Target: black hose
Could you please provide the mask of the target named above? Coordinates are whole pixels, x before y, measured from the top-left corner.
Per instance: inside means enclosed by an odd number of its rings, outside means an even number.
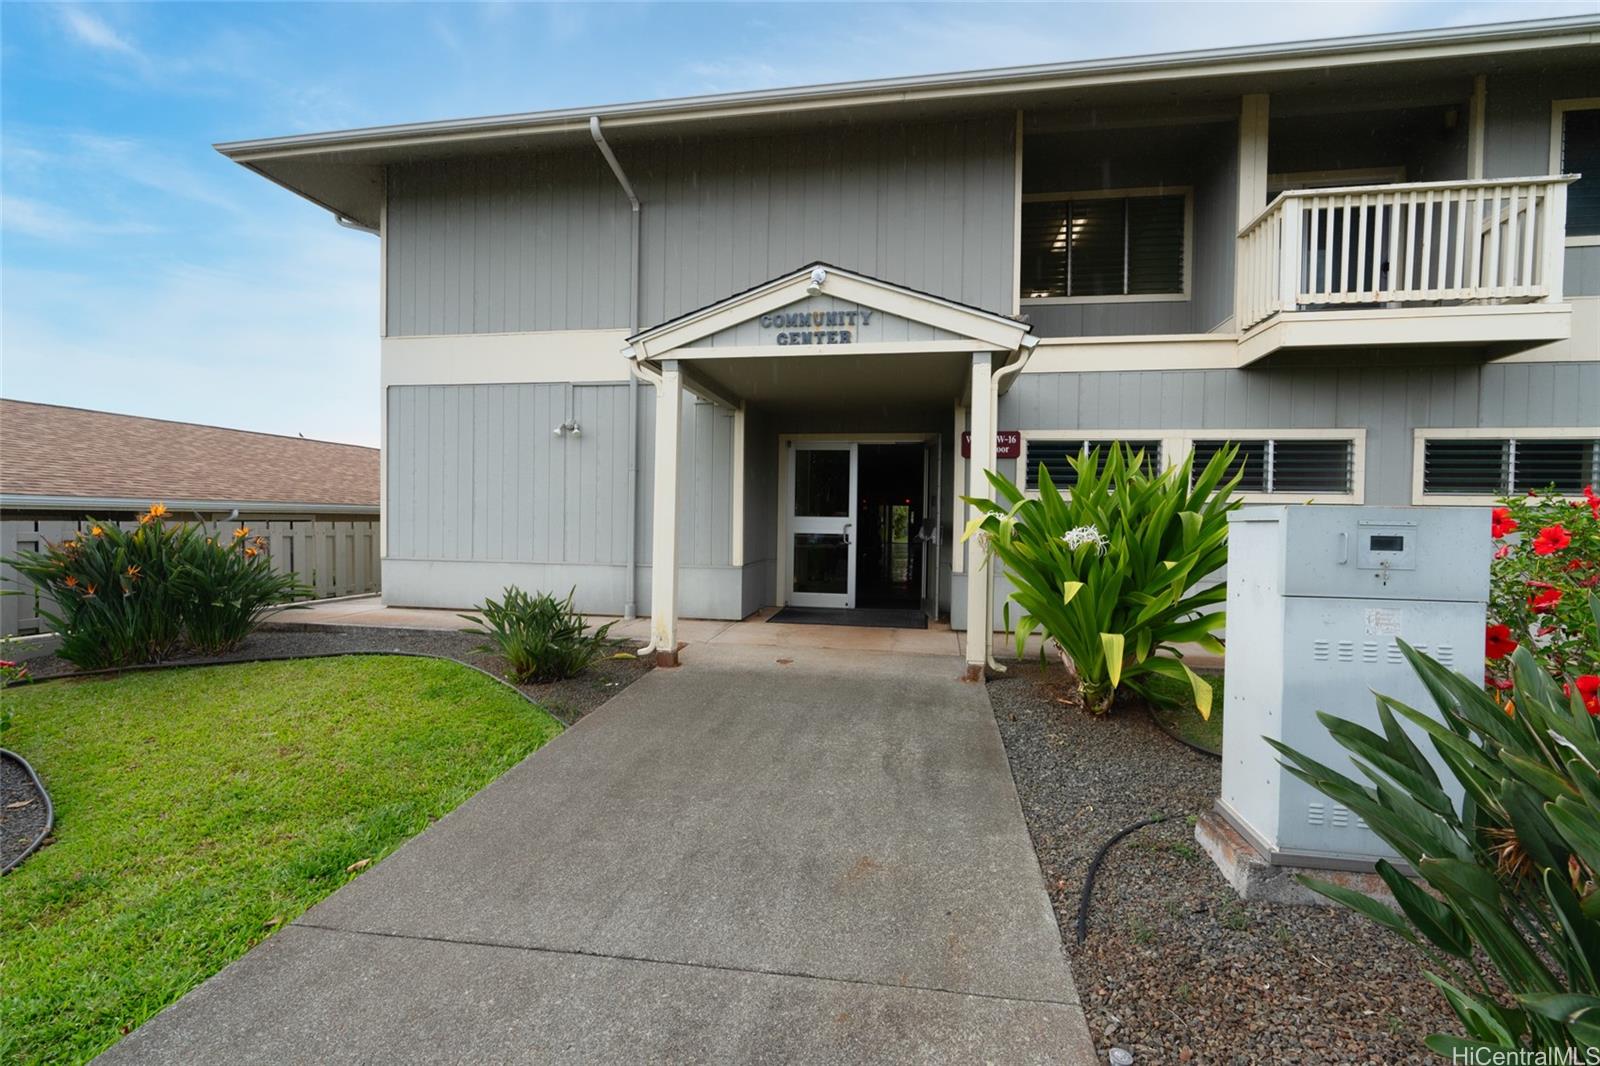
[[[1111,848],[1125,837],[1141,828],[1166,821],[1167,816],[1164,812],[1133,824],[1119,831],[1102,845],[1093,858],[1088,868],[1084,885],[1080,898],[1076,922],[1076,943],[1082,945],[1087,937],[1087,920],[1095,878],[1103,860]]]
[[[53,805],[50,795],[31,765],[25,758],[9,750],[0,748],[0,758],[10,758],[20,764],[30,778],[34,787],[43,799],[45,817],[43,826],[38,834],[25,850],[0,870],[0,876],[7,875],[38,849],[49,835],[53,827]]]

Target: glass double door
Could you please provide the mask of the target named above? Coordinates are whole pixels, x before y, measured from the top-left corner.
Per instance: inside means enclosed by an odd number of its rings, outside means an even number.
[[[791,449],[789,534],[791,541],[791,587],[788,601],[795,606],[850,608],[856,604],[857,561],[854,541],[858,526],[859,451],[854,442],[796,442]]]

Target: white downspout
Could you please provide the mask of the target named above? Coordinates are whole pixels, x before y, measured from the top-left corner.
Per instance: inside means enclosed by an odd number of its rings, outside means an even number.
[[[998,400],[1002,385],[1022,370],[1029,360],[1038,341],[1037,337],[1028,334],[1019,347],[1019,357],[1013,362],[1002,368],[993,375],[990,401],[992,408],[991,424],[998,430]],[[988,668],[998,673],[1006,673],[1008,669],[997,661],[993,653],[992,615],[984,623],[984,638],[986,642],[986,660]],[[995,567],[991,565],[985,567],[987,572],[984,579],[990,582],[989,605],[992,613],[994,599]],[[969,640],[972,626],[969,619]],[[972,579],[977,579],[978,575],[973,573]]]
[[[629,373],[627,449],[628,461],[626,484],[628,537],[625,557],[626,585],[623,618],[629,620],[636,618],[638,483],[637,437],[639,410],[639,382],[637,373]],[[631,262],[629,316],[629,335],[637,334],[639,328],[641,263],[641,203],[624,171],[604,136],[599,116],[590,116],[590,131],[593,139],[629,201],[631,209]]]

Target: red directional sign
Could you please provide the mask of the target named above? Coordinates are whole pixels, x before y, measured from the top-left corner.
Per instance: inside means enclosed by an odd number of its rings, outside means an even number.
[[[1019,458],[1021,454],[1021,438],[1020,431],[1012,430],[998,430],[996,434],[996,459],[1012,459]],[[963,431],[961,439],[961,454],[963,458],[971,458],[971,433]]]

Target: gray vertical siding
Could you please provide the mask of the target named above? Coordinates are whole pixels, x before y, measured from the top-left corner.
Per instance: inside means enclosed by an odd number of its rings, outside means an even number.
[[[494,384],[451,386],[395,386],[388,389],[388,555],[392,558],[608,565],[626,562],[627,387],[623,385]],[[681,462],[680,561],[685,566],[726,566],[730,561],[732,418],[728,411],[687,399]],[[639,562],[649,563],[653,472],[654,393],[648,386],[641,388]],[[554,429],[566,419],[569,388],[573,415],[582,427],[580,435],[555,436]]]
[[[703,306],[816,259],[1004,313],[1011,309],[1015,121],[1009,114],[986,119],[923,125],[841,126],[778,137],[682,139],[617,147],[644,204],[642,323],[651,324]],[[454,160],[392,167],[388,184],[388,330],[392,336],[626,327],[628,324],[629,209],[597,151]]]
[[[387,237],[388,333],[393,336],[626,327],[628,323],[630,229],[628,205],[597,151],[580,153],[529,153],[513,158],[469,158],[393,167],[389,170]]]
[[[1490,76],[1487,81],[1487,103],[1485,137],[1485,172],[1487,177],[1514,177],[1543,174],[1549,170],[1552,106],[1554,100],[1600,97],[1600,67],[1587,67],[1549,68],[1538,71]],[[1565,293],[1570,296],[1600,296],[1600,247],[1567,248],[1565,264]]]
[[[680,567],[728,566],[731,559],[732,473],[733,416],[728,410],[695,399],[686,393],[679,461],[678,553]],[[641,388],[641,463],[638,558],[641,563],[651,562],[654,479],[655,394],[651,386]]]
[[[1005,312],[1010,311],[1014,190],[1014,117],[1005,113],[988,118],[930,124],[834,125],[772,137],[690,138],[619,151],[645,202],[643,303],[645,323],[668,319],[817,259],[970,304]]]
[[[1411,501],[1412,431],[1420,427],[1506,426],[1582,426],[1594,422],[1590,412],[1600,400],[1600,363],[1525,363],[1494,365],[1382,365],[1375,359],[1366,364],[1247,370],[1023,374],[1001,402],[1002,427],[1025,430],[1136,430],[1291,428],[1366,428],[1366,503],[1407,504]]]

